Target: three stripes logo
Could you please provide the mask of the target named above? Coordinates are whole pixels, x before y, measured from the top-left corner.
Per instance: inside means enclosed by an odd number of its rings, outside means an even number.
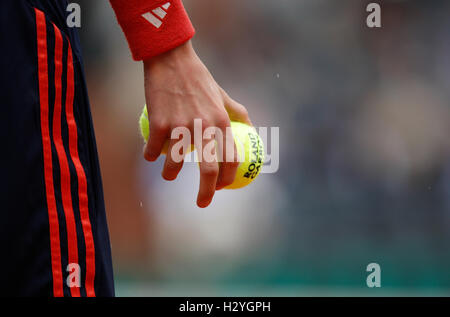
[[[172,3],[168,2],[161,6],[154,9],[150,12],[147,12],[141,15],[154,26],[159,29],[163,23],[162,19],[163,20],[167,14],[167,12]]]

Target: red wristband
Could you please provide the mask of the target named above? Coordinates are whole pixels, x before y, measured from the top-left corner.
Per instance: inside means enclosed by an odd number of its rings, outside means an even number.
[[[186,42],[194,36],[195,31],[180,0],[109,0],[116,14],[118,21],[124,32],[131,50],[134,60],[144,60],[155,56],[170,50]]]

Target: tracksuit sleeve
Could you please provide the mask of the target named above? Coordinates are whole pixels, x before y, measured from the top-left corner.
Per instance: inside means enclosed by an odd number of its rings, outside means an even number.
[[[127,39],[134,60],[138,61],[147,59],[156,56],[172,49],[186,42],[194,36],[195,31],[183,6],[181,0],[109,0],[115,12],[119,23]]]

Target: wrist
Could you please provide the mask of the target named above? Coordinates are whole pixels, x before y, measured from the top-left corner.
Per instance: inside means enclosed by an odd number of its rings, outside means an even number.
[[[145,69],[153,69],[159,66],[174,68],[178,65],[186,63],[186,61],[191,60],[198,57],[197,56],[193,48],[191,40],[190,40],[182,44],[171,50],[154,57],[147,59],[143,61]]]
[[[181,0],[162,1],[150,0],[110,0],[116,14],[119,22],[125,34],[133,56],[133,60],[141,61],[168,51],[191,39],[194,35],[195,31],[184,8]],[[148,20],[148,17],[153,17],[153,19]],[[156,10],[159,14],[155,13]]]

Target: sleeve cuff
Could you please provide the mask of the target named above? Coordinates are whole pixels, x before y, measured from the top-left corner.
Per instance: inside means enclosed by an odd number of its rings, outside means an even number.
[[[182,44],[194,37],[195,31],[183,6],[181,0],[162,1],[156,0],[109,0],[116,14],[119,23],[127,39],[134,60],[138,61],[147,59],[156,56],[172,49]]]

